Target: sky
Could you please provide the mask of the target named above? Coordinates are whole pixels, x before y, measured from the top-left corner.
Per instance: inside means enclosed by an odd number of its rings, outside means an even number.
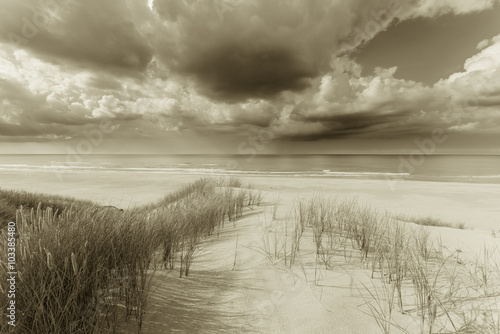
[[[0,0],[0,154],[35,153],[68,154],[156,153],[163,154],[250,154],[359,153],[382,154],[500,154],[500,0],[246,0]]]

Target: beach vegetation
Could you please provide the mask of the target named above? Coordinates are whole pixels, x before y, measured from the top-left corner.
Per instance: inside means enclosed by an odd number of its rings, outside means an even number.
[[[115,333],[120,323],[135,321],[137,332],[141,332],[150,294],[154,284],[155,273],[159,270],[174,270],[177,265],[180,277],[189,276],[200,242],[205,238],[212,236],[229,220],[234,224],[242,215],[245,207],[261,205],[263,196],[257,189],[241,188],[244,184],[235,179],[212,179],[204,178],[167,195],[159,201],[146,205],[122,209],[101,206],[89,201],[82,201],[67,197],[32,193],[21,191],[0,190],[0,218],[3,224],[12,221],[16,223],[16,270],[19,274],[16,278],[16,303],[18,307],[16,330],[20,333]],[[0,258],[2,277],[0,301],[2,319],[6,319],[6,311],[10,301],[5,293],[7,286],[8,259],[6,253],[2,251]],[[7,250],[7,228],[1,228],[0,247]],[[0,325],[0,331],[5,333],[7,324],[4,320]]]

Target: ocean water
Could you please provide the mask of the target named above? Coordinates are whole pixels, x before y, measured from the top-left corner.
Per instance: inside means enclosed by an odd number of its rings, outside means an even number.
[[[253,156],[231,155],[82,155],[78,156],[64,155],[0,155],[0,176],[2,171],[30,173],[44,173],[48,172],[59,173],[124,173],[179,174],[188,174],[204,176],[234,176],[243,175],[289,177],[338,178],[364,179],[409,180],[438,181],[500,184],[500,156],[437,155],[425,156],[390,155],[259,155]]]

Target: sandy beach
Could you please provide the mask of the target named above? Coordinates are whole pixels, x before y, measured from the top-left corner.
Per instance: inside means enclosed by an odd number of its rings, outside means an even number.
[[[314,265],[314,247],[312,242],[304,242],[301,251],[301,263],[291,268],[277,262],[273,263],[263,251],[263,238],[271,221],[285,221],[292,213],[295,202],[317,195],[334,198],[355,198],[381,211],[418,216],[432,216],[451,223],[461,222],[466,225],[464,230],[440,227],[428,227],[432,240],[439,240],[450,253],[459,249],[465,258],[472,260],[480,257],[484,249],[500,248],[500,238],[493,238],[491,232],[500,223],[500,185],[484,184],[439,183],[412,181],[400,181],[395,190],[382,180],[359,180],[315,178],[265,177],[241,177],[242,181],[263,192],[265,205],[247,211],[235,226],[226,226],[218,237],[207,238],[200,244],[190,277],[181,279],[168,271],[159,270],[155,279],[148,313],[143,328],[143,333],[161,333],[170,332],[193,333],[243,332],[270,333],[371,333],[379,331],[366,306],[368,296],[364,287],[370,284],[371,271],[357,262],[340,265],[331,271]],[[65,173],[62,181],[54,182],[54,175],[46,172],[34,172],[23,175],[3,172],[0,178],[2,188],[66,195],[124,208],[155,201],[200,177],[195,175],[171,175],[131,173],[125,176],[121,173]],[[394,314],[395,319],[404,325],[408,333],[418,332],[417,324],[400,314]],[[120,328],[121,332],[133,332],[133,326]]]
[[[336,198],[354,198],[382,212],[386,211],[393,214],[408,215],[412,217],[433,217],[452,224],[461,223],[465,224],[465,230],[450,229],[444,228],[445,233],[441,233],[443,228],[435,227],[431,229],[435,237],[442,236],[452,247],[468,249],[475,253],[480,251],[482,244],[491,242],[491,231],[500,229],[500,184],[482,184],[410,181],[398,181],[395,190],[393,184],[383,180],[335,179],[329,178],[266,177],[241,176],[241,180],[262,191],[264,195],[264,201],[270,204],[275,202],[279,204],[279,211],[283,216],[288,214],[297,200],[310,198],[314,195]],[[110,205],[125,209],[134,206],[153,202],[189,183],[205,176],[202,175],[168,175],[145,173],[123,173],[117,172],[91,173],[66,172],[61,180],[52,172],[32,172],[28,174],[8,173],[3,172],[0,176],[0,187],[4,189],[13,189],[70,196],[77,198],[91,200],[103,205]]]
[[[268,201],[280,197],[280,203],[287,206],[292,204],[294,199],[320,193],[328,196],[355,197],[364,202],[383,210],[416,216],[430,216],[454,223],[463,222],[468,229],[488,231],[499,227],[500,219],[500,184],[483,184],[440,182],[406,181],[365,180],[355,179],[280,177],[265,176],[261,177],[241,176],[242,181],[249,183],[264,192]],[[163,174],[114,172],[90,173],[65,172],[60,179],[57,174],[49,171],[11,172],[2,171],[0,175],[0,187],[6,189],[15,189],[64,195],[92,200],[104,205],[112,205],[123,208],[157,200],[180,187],[205,176],[188,174],[168,175]]]

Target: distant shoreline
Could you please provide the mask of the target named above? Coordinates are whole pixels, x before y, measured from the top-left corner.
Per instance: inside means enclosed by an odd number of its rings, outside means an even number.
[[[383,172],[379,173],[373,172],[346,172],[324,171],[261,171],[239,170],[229,171],[219,170],[215,171],[208,169],[202,170],[194,168],[193,169],[171,168],[111,168],[107,169],[103,168],[89,168],[82,167],[70,168],[56,167],[52,169],[47,167],[12,166],[11,168],[0,167],[0,175],[10,175],[14,174],[29,175],[34,175],[36,174],[52,176],[56,183],[59,178],[73,174],[81,174],[91,178],[100,173],[105,174],[116,173],[122,175],[126,174],[133,175],[150,175],[170,177],[180,176],[201,177],[245,177],[286,178],[334,179],[357,180],[375,180],[384,181],[389,183],[410,181],[415,182],[450,183],[496,185],[500,184],[500,175],[476,176],[433,176],[411,175],[407,173],[403,173]]]
[[[11,155],[0,155],[0,175],[11,173],[22,173],[23,177],[33,174],[36,179],[38,173],[61,183],[66,176],[72,178],[71,174],[84,174],[91,178],[99,178],[98,174],[110,175],[115,173],[127,178],[137,178],[136,174],[146,175],[150,174],[156,177],[169,178],[181,176],[194,177],[220,177],[224,176],[247,177],[271,177],[325,179],[380,180],[391,184],[402,181],[458,182],[465,184],[500,184],[500,159],[495,156],[442,156],[438,155],[424,156],[378,155],[262,155],[248,156],[226,155]]]

